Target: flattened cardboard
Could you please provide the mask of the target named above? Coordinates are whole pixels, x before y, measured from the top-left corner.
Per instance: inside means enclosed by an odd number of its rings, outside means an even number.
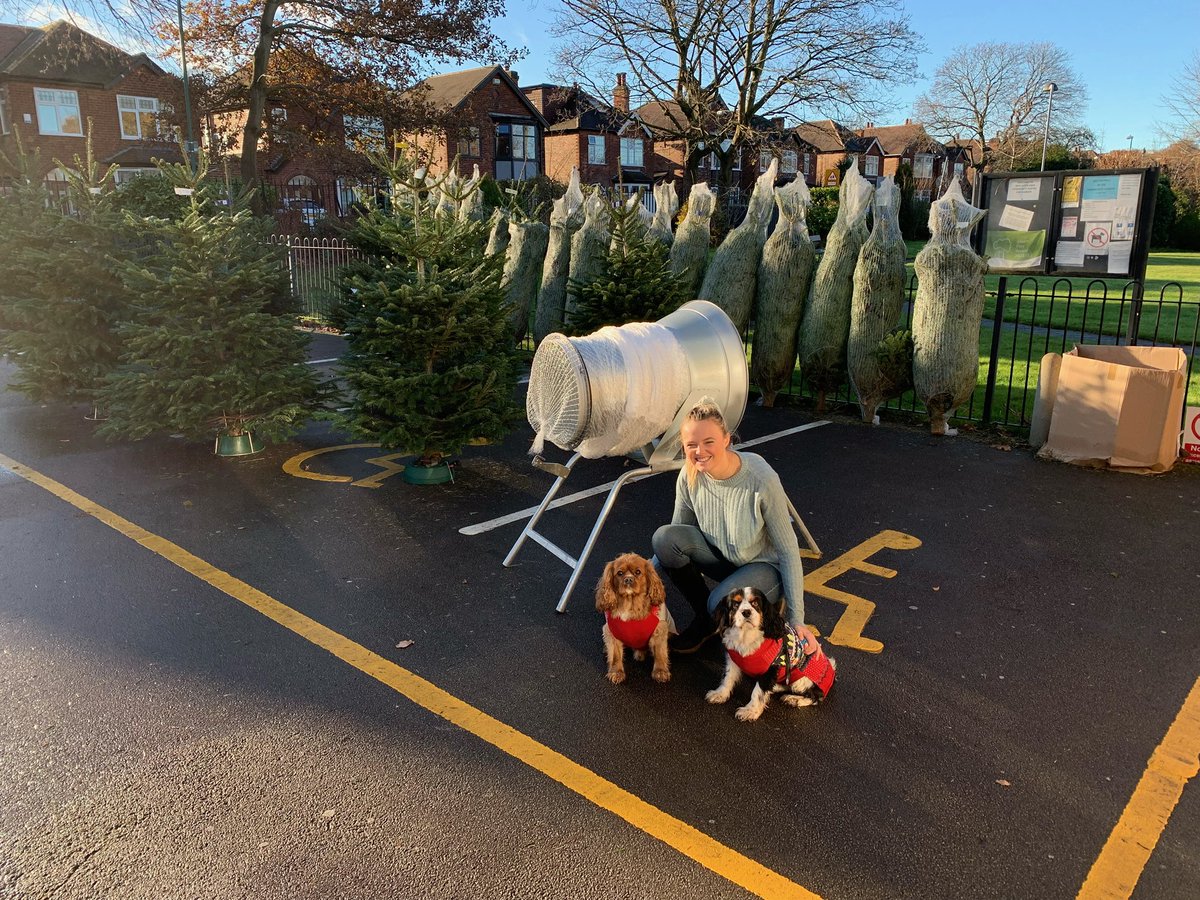
[[[1179,432],[1186,382],[1187,357],[1177,348],[1080,345],[1062,357],[1057,366],[1053,360],[1043,358],[1043,375],[1039,375],[1039,398],[1035,403],[1034,426],[1047,429],[1040,456],[1084,466],[1111,467],[1129,471],[1160,472],[1170,469],[1178,457]],[[1031,427],[1031,443],[1039,436]]]

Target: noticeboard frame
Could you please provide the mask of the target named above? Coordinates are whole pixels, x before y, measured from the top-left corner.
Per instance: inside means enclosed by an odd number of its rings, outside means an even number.
[[[985,210],[984,220],[975,232],[973,243],[976,251],[982,255],[986,246],[989,227],[997,216],[997,208],[990,204],[992,194],[998,185],[1004,185],[1006,196],[1008,182],[1021,179],[1053,179],[1053,188],[1048,215],[1035,205],[1031,212],[1046,225],[1046,235],[1038,265],[1018,268],[988,267],[988,274],[1009,275],[1055,275],[1066,277],[1144,282],[1148,260],[1159,173],[1157,166],[1136,168],[1068,170],[991,173],[982,175],[978,196],[981,208]],[[1060,238],[1064,213],[1063,190],[1066,178],[1135,175],[1142,176],[1134,220],[1134,230],[1128,272],[1123,274],[1062,267],[1056,264],[1056,253]]]

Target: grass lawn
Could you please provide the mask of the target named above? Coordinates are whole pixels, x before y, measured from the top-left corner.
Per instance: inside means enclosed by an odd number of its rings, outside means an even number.
[[[1007,276],[1007,294],[1004,312],[1004,321],[1039,327],[1065,330],[1081,342],[1095,342],[1098,335],[1125,335],[1132,306],[1132,284],[1128,281],[1044,276]],[[1179,251],[1152,252],[1148,263],[1139,339],[1147,342],[1174,343],[1189,349],[1200,340],[1200,253]],[[989,294],[984,313],[985,321],[994,320],[995,297],[1002,275],[986,275],[984,284]],[[907,241],[911,270],[911,260],[924,245],[923,241]]]

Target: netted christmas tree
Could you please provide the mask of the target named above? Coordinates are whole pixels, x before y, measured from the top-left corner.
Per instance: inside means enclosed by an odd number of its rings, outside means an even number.
[[[228,198],[227,206],[213,213],[196,192],[208,175],[208,161],[202,153],[196,161],[175,165],[159,164],[160,172],[189,200],[189,210],[180,220],[127,218],[127,224],[141,233],[145,242],[137,257],[119,266],[119,275],[133,302],[129,321],[118,329],[124,343],[120,363],[99,395],[110,418],[99,431],[107,436],[139,439],[155,433],[180,433],[192,439],[251,434],[257,438],[280,440],[300,429],[323,396],[323,387],[305,360],[308,337],[295,329],[292,315],[287,274],[276,248],[264,243],[273,223],[252,215],[248,195]]]
[[[682,276],[689,294],[694,295],[699,291],[706,270],[711,239],[711,220],[717,200],[706,183],[699,183],[692,186],[683,216],[670,251],[672,271]]]
[[[4,233],[7,252],[0,254],[0,287],[8,329],[0,339],[0,349],[10,354],[21,371],[13,386],[35,400],[96,403],[98,391],[116,364],[121,346],[115,327],[127,314],[127,294],[116,271],[119,259],[129,256],[131,241],[122,241],[118,214],[113,205],[112,167],[101,168],[92,155],[90,130],[85,153],[70,165],[54,160],[66,179],[64,193],[51,198],[44,188],[35,159],[22,154],[13,162],[18,173],[12,194],[0,201],[0,233]]]
[[[534,340],[539,344],[548,334],[559,331],[563,325],[569,269],[572,237],[583,224],[583,196],[580,186],[578,167],[572,169],[567,189],[562,197],[554,201],[550,216],[548,244],[543,264],[534,325]]]
[[[340,371],[350,390],[350,405],[338,422],[355,436],[415,455],[418,467],[435,467],[471,441],[503,439],[520,415],[515,398],[517,366],[510,328],[510,311],[501,284],[504,255],[484,253],[485,222],[435,215],[436,192],[424,177],[417,178],[410,163],[401,159],[382,164],[389,178],[402,186],[405,202],[388,211],[376,210],[358,221],[348,238],[372,256],[346,278],[344,288],[353,299],[345,305],[345,330],[348,340]]]
[[[640,211],[640,202],[613,207],[610,220],[611,246],[602,272],[589,282],[571,285],[579,298],[570,324],[571,334],[587,335],[606,325],[620,325],[631,322],[657,321],[690,299],[684,278],[672,272],[668,247],[657,237],[649,233]]]

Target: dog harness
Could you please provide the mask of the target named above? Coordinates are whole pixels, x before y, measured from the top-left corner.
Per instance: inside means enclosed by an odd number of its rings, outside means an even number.
[[[626,646],[634,650],[642,650],[646,648],[652,635],[661,620],[659,606],[655,605],[651,607],[649,614],[645,618],[630,620],[618,618],[606,611],[605,615],[607,624],[614,638]]]
[[[730,658],[748,677],[759,678],[774,668],[776,683],[789,685],[804,677],[809,678],[823,696],[827,695],[834,681],[835,671],[824,651],[819,646],[811,653],[805,654],[798,635],[789,624],[784,638],[764,639],[755,653],[743,655],[731,649],[726,648]]]

